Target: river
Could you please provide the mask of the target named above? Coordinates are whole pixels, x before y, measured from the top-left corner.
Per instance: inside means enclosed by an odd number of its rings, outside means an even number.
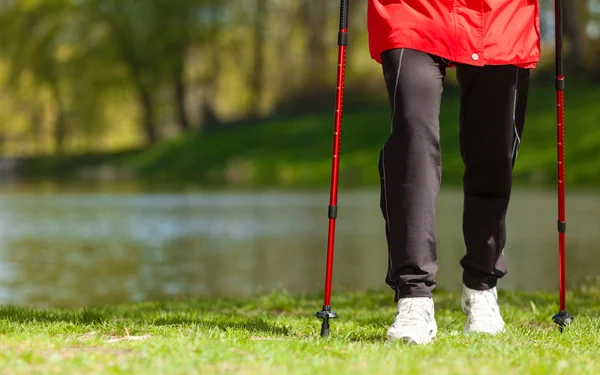
[[[77,191],[11,189],[0,191],[0,304],[40,307],[87,306],[188,297],[245,297],[264,290],[285,290],[291,293],[317,292],[323,289],[327,235],[327,207],[329,200],[327,191],[299,192],[201,191],[162,193],[111,190]],[[506,290],[557,291],[558,260],[556,221],[556,198],[554,192],[516,188],[507,219],[508,241],[505,251],[509,272],[499,287]],[[384,279],[387,266],[387,257],[383,221],[379,208],[379,191],[373,189],[340,192],[333,292],[347,290],[385,289]],[[600,193],[571,193],[567,198],[567,220],[568,283],[578,285],[596,277],[600,264]],[[438,204],[439,288],[457,290],[461,284],[460,259],[464,252],[461,228],[462,196],[459,190],[443,188]]]

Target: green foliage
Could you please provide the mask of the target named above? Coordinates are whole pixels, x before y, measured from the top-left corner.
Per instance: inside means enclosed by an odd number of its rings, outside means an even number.
[[[190,82],[187,72],[190,56],[209,41],[214,43],[213,16],[207,17],[211,9],[226,6],[227,1],[203,0],[183,0],[175,2],[164,0],[130,1],[98,0],[84,0],[75,2],[67,0],[9,1],[0,6],[0,22],[3,28],[0,38],[0,93],[14,100],[15,105],[7,108],[6,113],[25,114],[28,123],[26,131],[14,131],[15,119],[5,115],[2,129],[4,142],[14,141],[7,153],[22,155],[32,142],[38,154],[65,150],[69,152],[94,151],[110,148],[122,148],[137,144],[144,138],[154,143],[168,128],[163,124],[173,118],[173,111],[178,110],[181,116],[176,121],[187,120],[188,93],[186,89]],[[167,94],[170,87],[177,85],[179,97]],[[51,146],[40,139],[52,138]],[[139,125],[133,130],[132,136],[131,124]]]
[[[339,3],[314,0],[139,0],[0,0],[0,147],[5,156],[44,156],[57,153],[63,156],[82,153],[113,152],[155,143],[163,139],[209,127],[217,128],[229,122],[253,118],[266,118],[289,111],[306,114],[324,106],[335,79]],[[368,55],[366,23],[366,0],[351,3],[351,43],[348,51],[347,86],[361,92],[362,100],[356,101],[357,110],[370,104],[370,98],[384,91],[380,68]],[[585,10],[584,1],[567,9],[566,34],[567,70],[593,80],[598,65],[595,61],[599,44],[585,33],[587,22],[597,20],[598,14]],[[552,41],[544,40],[542,60],[553,61]],[[269,165],[260,163],[252,168],[255,174],[270,178]],[[542,20],[547,21],[553,5],[552,1],[542,1]],[[542,21],[542,28],[552,27],[550,23]],[[356,155],[365,163],[372,162]],[[315,167],[306,163],[307,170]]]
[[[275,119],[260,124],[243,126],[239,128],[183,137],[162,143],[125,160],[125,164],[139,171],[143,176],[158,180],[171,181],[175,180],[211,184],[225,183],[242,186],[274,185],[292,187],[328,186],[330,180],[333,119],[332,113]],[[600,187],[600,173],[597,167],[600,162],[600,131],[597,126],[600,121],[600,111],[595,110],[600,91],[597,86],[571,82],[566,97],[566,169],[567,183],[581,187]],[[515,171],[517,183],[537,185],[551,185],[556,183],[556,94],[552,85],[536,85],[531,90],[525,131]],[[379,183],[377,165],[379,150],[387,138],[389,130],[389,109],[354,110],[349,107],[344,115],[342,135],[340,180],[341,186],[374,185]],[[442,105],[441,124],[443,179],[445,184],[460,184],[463,168],[458,141],[458,124],[459,96],[449,91]]]

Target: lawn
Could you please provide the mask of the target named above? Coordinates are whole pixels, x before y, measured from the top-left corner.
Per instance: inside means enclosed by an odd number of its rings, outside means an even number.
[[[321,299],[317,295],[296,297],[285,293],[272,293],[245,300],[212,299],[191,301],[151,302],[112,307],[56,310],[52,309],[35,310],[12,307],[0,307],[0,366],[3,374],[200,374],[223,373],[248,374],[517,374],[600,374],[599,348],[600,341],[599,288],[581,288],[568,294],[569,309],[576,317],[575,323],[561,334],[551,321],[551,317],[557,310],[555,295],[500,293],[501,308],[508,326],[506,334],[496,337],[482,335],[466,336],[461,333],[464,317],[460,311],[459,294],[436,292],[435,298],[439,334],[434,343],[426,346],[408,346],[398,343],[388,344],[384,342],[386,328],[393,317],[395,307],[388,292],[343,293],[333,294],[332,307],[341,317],[332,321],[332,338],[322,340],[318,334],[321,321],[313,316],[320,307]]]

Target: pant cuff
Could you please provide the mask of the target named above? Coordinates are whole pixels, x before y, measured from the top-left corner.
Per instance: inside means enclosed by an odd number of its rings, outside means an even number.
[[[409,298],[424,297],[431,298],[433,297],[432,293],[431,288],[426,287],[426,289],[414,288],[413,286],[408,288],[399,288],[395,289],[395,297],[394,299],[397,303],[400,299]]]
[[[482,291],[493,289],[497,284],[497,279],[493,278],[489,278],[485,280],[477,279],[467,274],[463,275],[463,284],[470,289]]]

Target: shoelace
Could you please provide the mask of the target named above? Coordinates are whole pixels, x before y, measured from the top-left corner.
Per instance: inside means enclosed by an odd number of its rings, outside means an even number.
[[[399,327],[408,326],[423,325],[428,321],[429,317],[426,304],[414,301],[409,302],[401,305],[395,320],[394,322],[394,326]]]

